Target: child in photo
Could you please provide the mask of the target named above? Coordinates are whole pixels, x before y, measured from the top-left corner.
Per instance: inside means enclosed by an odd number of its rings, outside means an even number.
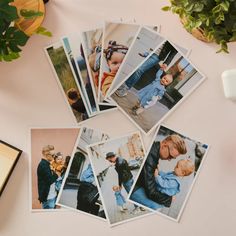
[[[125,210],[128,210],[125,205],[126,202],[124,196],[122,195],[120,186],[113,186],[112,189],[113,189],[116,201],[116,203],[120,211],[121,212],[125,212]]]
[[[105,96],[113,81],[115,76],[119,69],[128,50],[128,47],[125,46],[120,44],[117,44],[116,41],[109,41],[108,48],[104,50],[104,55],[106,59],[108,67],[109,67],[109,72],[104,72],[102,77],[101,84],[101,89],[103,96]]]
[[[82,120],[84,120],[88,118],[88,116],[83,102],[82,98],[81,98],[78,90],[74,88],[72,88],[67,91],[67,97],[70,105],[73,109],[75,111],[82,114],[81,115]]]
[[[173,81],[173,77],[172,74],[164,73],[164,72],[163,68],[161,68],[157,71],[155,80],[150,84],[146,86],[137,92],[137,94],[139,101],[137,105],[132,108],[134,114],[137,115],[141,113],[146,109],[156,104],[156,102],[162,98],[163,97],[166,90],[166,86],[170,85]]]
[[[57,173],[59,177],[57,179],[55,183],[56,192],[57,191],[59,192],[60,189],[62,184],[63,177],[65,173],[66,169],[65,165],[65,161],[61,152],[57,152],[53,157],[54,158],[50,164],[50,167],[53,172]]]
[[[159,191],[170,196],[174,196],[178,193],[180,192],[180,177],[183,177],[191,175],[194,171],[195,167],[194,163],[190,160],[183,159],[178,161],[174,169],[174,171],[169,172],[165,172],[159,171],[156,169],[154,174],[155,176],[158,192]]]

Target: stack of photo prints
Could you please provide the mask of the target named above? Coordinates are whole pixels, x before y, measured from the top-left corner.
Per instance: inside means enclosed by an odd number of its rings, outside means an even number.
[[[174,44],[159,34],[159,26],[144,26],[132,23],[114,22],[105,22],[103,27],[72,34],[45,48],[46,55],[54,73],[68,109],[75,122],[74,127],[54,128],[31,128],[31,204],[30,208],[34,211],[61,211],[67,209],[88,215],[107,222],[112,226],[156,213],[178,222],[207,153],[209,145],[189,137],[162,124],[163,120],[192,92],[205,80],[205,76],[188,60],[189,50]],[[133,123],[137,126],[137,131],[118,137],[111,137],[110,134],[87,126],[85,121],[101,114],[105,119],[107,112],[118,109]],[[153,135],[150,147],[145,148],[141,138],[146,135]]]

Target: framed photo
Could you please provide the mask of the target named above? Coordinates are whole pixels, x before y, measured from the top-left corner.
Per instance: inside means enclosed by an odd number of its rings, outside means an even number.
[[[142,206],[163,216],[175,221],[179,221],[181,215],[201,169],[209,149],[209,145],[199,141],[167,127],[161,125],[154,136],[146,156],[144,164],[140,169],[137,180],[129,194],[128,198],[135,204]]]
[[[21,150],[5,142],[0,140],[0,197],[2,194],[3,190],[4,190],[11,175],[17,163],[22,152]]]
[[[145,134],[150,134],[170,113],[176,109],[178,105],[192,93],[206,78],[180,51],[173,43],[165,39],[161,44],[157,46],[153,52],[140,51],[134,56],[133,61],[135,61],[137,57],[142,57],[146,59],[143,62],[131,72],[125,80],[111,96],[110,98],[114,100],[122,112]]]

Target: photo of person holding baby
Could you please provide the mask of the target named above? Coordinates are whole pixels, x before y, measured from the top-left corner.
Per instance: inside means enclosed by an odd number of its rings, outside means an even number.
[[[195,151],[196,145],[200,145],[204,151],[201,161],[202,161],[208,148],[208,145],[200,143],[165,127],[161,126],[151,147],[148,153],[146,160],[129,198],[133,202],[149,209],[157,211],[174,219],[178,219],[180,215],[181,210],[184,206],[188,193],[191,189],[200,165],[197,165],[198,159]]]

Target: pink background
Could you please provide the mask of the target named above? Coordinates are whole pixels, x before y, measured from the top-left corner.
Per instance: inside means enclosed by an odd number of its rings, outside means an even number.
[[[112,236],[131,235],[141,236],[146,235],[178,236],[189,235],[193,236],[206,235],[219,236],[223,235],[232,236],[236,235],[235,219],[236,209],[236,157],[235,153],[236,127],[236,104],[224,98],[221,75],[224,70],[236,68],[236,42],[229,45],[230,54],[216,54],[218,46],[214,44],[206,44],[197,40],[185,31],[179,21],[178,17],[159,10],[169,2],[165,0],[98,0],[51,0],[47,6],[47,16],[43,25],[53,32],[53,37],[49,38],[37,35],[33,36],[24,48],[20,59],[10,63],[0,63],[0,138],[17,146],[25,152],[18,163],[0,200],[0,235],[9,236],[28,236],[55,235],[59,236],[72,235],[108,235]],[[29,127],[62,127],[74,125],[74,120],[61,93],[45,55],[43,48],[71,32],[92,28],[104,20],[117,20],[121,18],[126,21],[131,21],[135,18],[137,22],[147,25],[162,24],[162,34],[177,44],[193,49],[190,57],[191,61],[209,78],[165,120],[164,124],[194,139],[210,144],[211,148],[191,194],[179,223],[173,222],[161,216],[154,215],[111,228],[104,222],[86,215],[67,211],[55,213],[30,213],[29,186]],[[107,133],[112,137],[137,130],[119,110],[95,117],[86,123]],[[147,148],[150,141],[150,137],[144,140]]]

